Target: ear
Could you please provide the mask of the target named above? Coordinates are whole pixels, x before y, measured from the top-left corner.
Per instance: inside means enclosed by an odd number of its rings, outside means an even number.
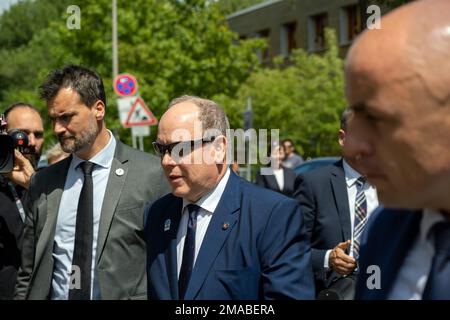
[[[345,142],[345,138],[346,134],[344,130],[342,129],[340,129],[338,133],[339,140],[338,141],[340,146],[343,147],[344,147]]]
[[[214,156],[214,160],[216,164],[222,164],[226,162],[227,143],[227,139],[225,136],[221,135],[214,140],[213,144]]]
[[[92,108],[94,110],[96,118],[97,121],[101,121],[103,120],[105,116],[106,108],[105,104],[100,100],[97,100]]]

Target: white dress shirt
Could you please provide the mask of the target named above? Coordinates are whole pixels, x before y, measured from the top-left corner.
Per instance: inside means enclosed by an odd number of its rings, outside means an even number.
[[[283,168],[279,168],[281,169],[277,169],[273,170],[273,173],[274,175],[279,188],[282,191],[284,188],[284,172]]]
[[[72,153],[72,160],[68,170],[63,192],[58,212],[53,251],[54,267],[52,278],[52,282],[51,299],[68,299],[70,278],[75,240],[76,221],[78,202],[83,184],[84,180],[84,176],[81,167],[78,165],[85,160],[81,159]],[[92,261],[91,284],[91,299],[100,299],[100,292],[96,270],[96,253],[99,225],[101,210],[111,166],[114,156],[116,145],[115,139],[110,131],[108,130],[110,137],[108,144],[98,153],[93,157],[89,161],[95,164],[92,174],[93,182],[93,238]]]
[[[425,208],[420,225],[420,230],[419,234],[416,238],[413,245],[404,260],[403,265],[399,268],[399,272],[388,297],[391,300],[421,300],[431,267],[433,257],[435,252],[434,247],[434,237],[430,232],[431,228],[437,223],[445,219],[439,212]]]
[[[351,224],[351,244],[349,254],[351,256],[353,256],[353,235],[355,216],[355,206],[357,191],[357,185],[356,181],[362,175],[355,170],[343,159],[343,166],[345,174],[345,178],[347,187],[347,192],[349,204]],[[378,199],[376,189],[372,186],[366,182],[363,187],[367,205],[367,218],[368,220],[371,214],[378,206]],[[327,250],[324,260],[324,267],[329,269],[329,256],[332,250]]]
[[[194,204],[199,205],[200,209],[197,218],[197,223],[195,239],[195,247],[194,266],[205,235],[214,212],[219,202],[224,191],[230,175],[230,169],[228,168],[225,174],[215,188]],[[187,231],[188,219],[189,214],[188,213],[187,205],[192,204],[183,198],[182,216],[178,230],[177,237],[177,273],[179,277],[181,267],[183,254],[184,244]]]

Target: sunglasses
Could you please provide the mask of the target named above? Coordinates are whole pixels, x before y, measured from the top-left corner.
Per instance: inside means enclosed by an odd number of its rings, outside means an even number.
[[[192,152],[196,146],[202,145],[206,143],[210,143],[214,141],[216,137],[212,136],[213,137],[198,139],[200,140],[181,141],[168,144],[163,144],[156,142],[152,142],[156,154],[162,158],[167,153],[169,153],[171,157],[175,157],[173,156],[172,151],[176,146],[178,150],[178,156],[181,157]]]

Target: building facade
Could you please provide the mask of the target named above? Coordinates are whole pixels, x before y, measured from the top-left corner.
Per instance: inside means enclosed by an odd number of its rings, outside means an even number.
[[[239,34],[240,39],[253,38],[257,37],[267,39],[269,47],[258,54],[262,62],[268,62],[275,56],[279,55],[288,57],[294,49],[301,48],[310,52],[321,52],[324,48],[324,28],[329,27],[335,29],[339,43],[341,57],[345,55],[352,41],[362,29],[361,13],[358,0],[272,0],[238,11],[226,17],[231,30]]]

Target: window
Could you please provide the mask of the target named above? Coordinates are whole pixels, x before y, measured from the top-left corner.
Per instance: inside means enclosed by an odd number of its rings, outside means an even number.
[[[269,48],[270,42],[269,44],[270,38],[270,29],[266,29],[261,31],[260,30],[257,34],[258,39],[259,38],[263,38],[266,40],[267,44],[266,48],[261,51],[262,50],[258,50],[257,54],[260,61],[261,62],[266,62],[270,60],[270,52]]]
[[[346,7],[342,8],[340,12],[340,44],[343,45],[349,44],[361,31],[361,17],[359,13],[359,7],[356,5]]]
[[[296,22],[293,22],[282,25],[280,37],[280,54],[286,57],[288,56],[293,52],[291,51],[297,48],[296,37],[295,38],[296,33],[296,29],[297,25]]]
[[[323,13],[310,17],[308,24],[309,44],[309,50],[314,51],[321,50],[325,48],[325,29],[328,23],[328,15],[325,13]]]

